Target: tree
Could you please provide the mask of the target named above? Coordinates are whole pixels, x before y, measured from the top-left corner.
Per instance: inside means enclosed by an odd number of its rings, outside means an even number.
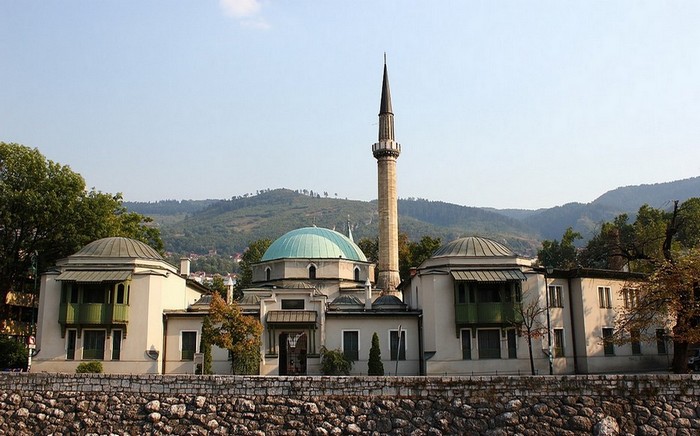
[[[583,238],[579,232],[574,232],[572,227],[568,227],[563,235],[561,241],[556,240],[543,240],[542,247],[537,253],[538,263],[543,266],[551,266],[557,268],[568,269],[576,267],[578,263],[577,256],[577,251],[574,242]]]
[[[428,236],[423,236],[418,243],[410,241],[406,233],[400,232],[398,236],[399,262],[400,277],[404,280],[409,279],[409,272],[411,267],[416,267],[433,254],[441,245],[441,239]],[[370,262],[378,262],[379,243],[378,238],[362,238],[357,244]]]
[[[161,251],[163,246],[158,229],[149,225],[150,219],[139,214],[127,211],[122,204],[121,194],[112,195],[93,190],[87,192],[83,178],[68,167],[46,159],[39,151],[19,144],[0,142],[0,304],[4,312],[6,295],[9,290],[21,290],[31,270],[34,255],[40,270],[52,264],[58,259],[74,253],[91,241],[110,236],[124,236],[138,239]]]
[[[619,343],[639,340],[645,334],[647,339],[653,339],[656,333],[655,328],[668,325],[674,349],[673,371],[678,373],[687,372],[687,359],[689,344],[699,339],[698,324],[700,313],[697,308],[700,303],[700,266],[698,241],[700,241],[700,199],[692,198],[680,205],[675,200],[671,211],[658,210],[645,205],[641,207],[634,223],[629,225],[626,214],[617,217],[612,224],[603,225],[602,229],[607,233],[591,241],[585,250],[593,254],[586,257],[599,260],[619,257],[631,269],[647,273],[647,278],[631,281],[623,292],[626,307],[618,312],[613,340]]]
[[[539,295],[534,298],[530,298],[530,292],[524,293],[520,302],[515,305],[515,319],[511,320],[511,324],[515,326],[519,333],[527,339],[531,372],[532,375],[535,375],[534,359],[532,345],[532,341],[540,338],[547,334],[547,326],[542,323],[542,319],[546,314],[547,308],[540,305]]]
[[[198,373],[203,375],[212,374],[212,351],[211,347],[214,333],[210,316],[205,316],[202,325],[202,331],[200,343],[200,350],[203,355],[203,361],[202,365],[199,369]]]
[[[338,349],[332,350],[322,347],[321,350],[321,370],[324,375],[349,375],[353,365],[352,361],[347,359],[342,351]]]
[[[26,368],[28,362],[27,349],[23,343],[14,339],[14,338],[4,336],[0,336],[0,370],[7,369]]]
[[[213,278],[211,283],[207,284],[207,286],[212,293],[216,293],[220,296],[225,300],[227,296],[227,288],[224,281],[223,277],[219,275],[215,275]]]
[[[239,305],[235,303],[227,304],[218,294],[214,293],[211,300],[209,316],[212,324],[211,330],[206,333],[212,344],[229,351],[232,357],[231,364],[233,374],[258,374],[261,357],[260,352],[262,345],[262,337],[263,327],[257,318],[243,314]]]
[[[383,364],[381,360],[381,353],[380,349],[379,338],[376,332],[374,332],[372,338],[372,344],[369,352],[368,371],[368,375],[373,376],[384,376],[384,369]]]
[[[252,282],[252,265],[260,261],[272,242],[270,239],[259,239],[249,244],[242,256],[239,265],[240,270],[238,280],[234,288],[234,300],[239,300],[243,295],[243,290],[251,286]]]

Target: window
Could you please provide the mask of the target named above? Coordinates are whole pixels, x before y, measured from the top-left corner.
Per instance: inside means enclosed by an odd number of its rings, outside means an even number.
[[[487,303],[502,302],[501,295],[502,284],[479,283],[478,288],[478,295],[477,295],[479,303]]]
[[[400,343],[399,340],[399,330],[390,330],[390,360],[394,361],[397,360],[397,353],[398,355],[398,360],[406,360],[406,331],[402,329],[401,334]]]
[[[639,330],[634,329],[630,331],[631,341],[632,354],[635,355],[642,355],[641,351],[640,332]]]
[[[121,349],[122,335],[122,330],[114,330],[112,333],[112,360],[120,360]]]
[[[600,308],[612,308],[611,299],[611,287],[598,287],[599,305]]]
[[[500,338],[500,330],[478,330],[478,345],[479,359],[501,359]]]
[[[467,302],[467,291],[466,287],[464,283],[460,283],[458,284],[457,293],[457,304],[466,304]]]
[[[105,336],[105,330],[85,330],[83,333],[83,360],[104,360]]]
[[[355,267],[354,270],[354,281],[360,281],[360,269],[357,267]]]
[[[564,349],[564,330],[555,328],[553,331],[553,357],[557,358],[565,356]]]
[[[305,303],[303,299],[286,299],[281,301],[281,306],[283,310],[303,310],[304,308],[304,303]]]
[[[509,329],[507,331],[508,359],[513,359],[517,358],[516,334],[514,329]]]
[[[125,284],[121,283],[117,285],[116,292],[116,298],[115,300],[116,304],[125,304],[126,302],[126,293]]]
[[[603,337],[604,355],[611,356],[615,354],[614,352],[613,333],[613,328],[603,328],[602,331]]]
[[[76,284],[68,283],[65,285],[63,297],[63,302],[67,303],[76,304],[79,302],[79,297],[78,288]]]
[[[665,330],[663,329],[657,329],[656,332],[657,350],[658,354],[667,354],[666,337]]]
[[[359,360],[359,331],[355,330],[351,330],[347,331],[343,331],[342,334],[343,344],[342,342],[343,352],[345,356],[348,360],[355,361]]]
[[[623,292],[624,307],[628,309],[636,307],[638,304],[638,290],[634,289],[624,289]]]
[[[549,293],[549,299],[550,307],[557,307],[559,308],[563,307],[562,300],[562,287],[558,285],[553,285],[548,287]]]
[[[316,266],[314,265],[310,265],[308,268],[309,279],[316,279]]]
[[[194,354],[196,353],[197,341],[197,331],[181,331],[181,360],[194,360]]]
[[[106,301],[106,294],[104,285],[99,284],[97,285],[84,285],[83,290],[83,302],[85,303],[104,304]]]
[[[462,360],[471,360],[471,331],[467,329],[461,329],[461,336]]]
[[[67,330],[66,351],[66,360],[75,360],[75,355],[76,343],[77,331],[75,330]]]
[[[266,281],[270,281],[271,279],[271,267],[270,269],[269,267],[265,269],[265,279]]]

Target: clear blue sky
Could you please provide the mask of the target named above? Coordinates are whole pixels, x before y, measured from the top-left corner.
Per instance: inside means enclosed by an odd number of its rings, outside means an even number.
[[[573,201],[586,202],[615,187],[677,180],[700,175],[700,2],[696,1],[312,1],[253,0],[201,1],[26,1],[0,0],[0,140],[37,147],[44,155],[81,173],[89,186],[105,192],[122,192],[127,200],[228,198],[266,188],[311,189],[350,199],[376,199],[376,164],[370,146],[376,140],[383,53],[387,52],[397,138],[404,150],[398,161],[399,197],[419,197],[471,206],[530,208],[549,207]]]

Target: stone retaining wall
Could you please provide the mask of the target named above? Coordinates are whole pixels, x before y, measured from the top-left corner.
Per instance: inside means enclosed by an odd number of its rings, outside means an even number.
[[[351,434],[482,434],[505,435],[587,434],[700,435],[700,375],[650,375],[479,377],[276,377],[34,374],[1,373],[0,378],[0,434],[268,434],[302,435]]]

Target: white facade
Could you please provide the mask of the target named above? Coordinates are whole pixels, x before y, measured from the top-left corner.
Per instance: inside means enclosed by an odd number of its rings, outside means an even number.
[[[74,255],[59,261],[55,268],[42,276],[40,292],[37,340],[38,353],[33,360],[32,371],[73,372],[81,361],[101,360],[106,373],[158,373],[162,372],[164,339],[163,311],[185,309],[201,297],[203,289],[179,275],[177,269],[163,260],[158,253],[140,242],[123,238],[107,238],[90,244]]]

